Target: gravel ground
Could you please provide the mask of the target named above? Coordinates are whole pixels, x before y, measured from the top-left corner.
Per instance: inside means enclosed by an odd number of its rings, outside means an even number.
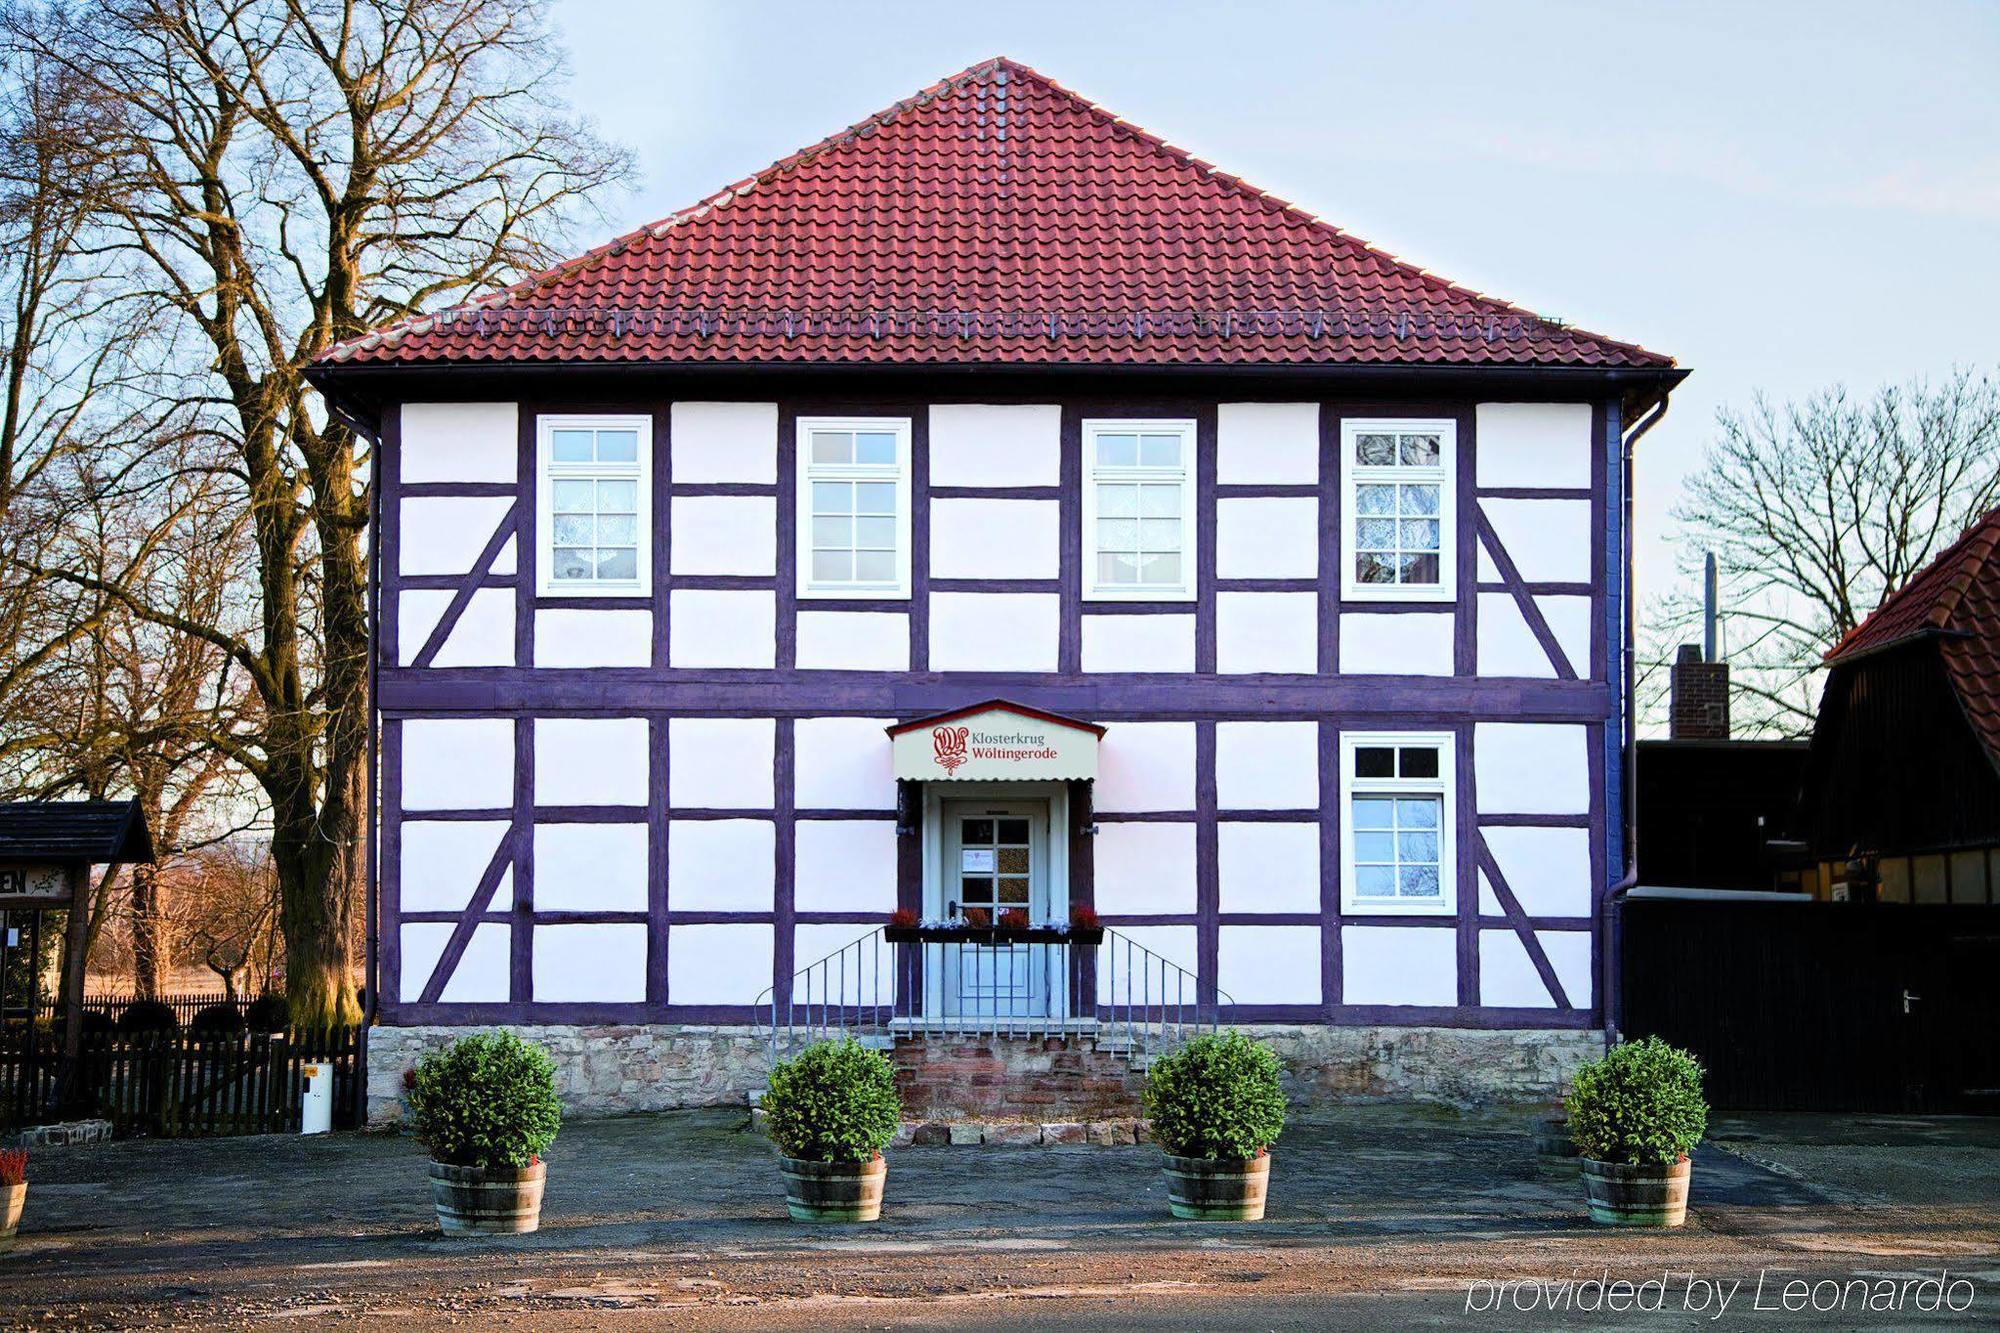
[[[1657,1282],[1660,1308],[1571,1316],[1596,1327],[1706,1327],[1712,1311],[1689,1310],[1689,1282],[1744,1281],[1724,1322],[1839,1325],[2000,1322],[2000,1121],[1791,1117],[1725,1122],[1697,1157],[1691,1223],[1678,1233],[1632,1233],[1593,1228],[1583,1217],[1574,1165],[1534,1159],[1525,1116],[1405,1107],[1353,1107],[1300,1120],[1277,1147],[1269,1217],[1263,1225],[1181,1224],[1168,1219],[1155,1148],[899,1149],[892,1154],[884,1221],[872,1227],[806,1228],[787,1222],[771,1148],[734,1112],[695,1112],[571,1124],[553,1148],[542,1232],[523,1238],[446,1242],[434,1231],[420,1148],[383,1134],[123,1143],[38,1153],[20,1246],[0,1261],[0,1325],[46,1327],[255,1327],[271,1321],[544,1327],[1326,1328],[1464,1323],[1496,1328],[1548,1326],[1541,1280]],[[1972,1309],[1923,1311],[1908,1287],[1894,1310],[1868,1312],[1848,1287],[1844,1313],[1751,1309],[1763,1272],[1765,1305],[1781,1305],[1785,1281],[1902,1282],[1943,1271],[1964,1278]]]

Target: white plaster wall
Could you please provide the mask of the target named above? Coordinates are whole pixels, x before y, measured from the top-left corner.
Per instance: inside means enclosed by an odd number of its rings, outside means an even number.
[[[1339,625],[1339,670],[1344,674],[1371,674],[1449,676],[1455,673],[1454,616],[1450,613],[1366,613],[1342,612]]]
[[[1058,485],[1060,477],[1060,407],[1055,405],[965,405],[933,405],[929,425],[931,484],[937,486],[995,487]]]
[[[399,908],[405,912],[464,910],[510,825],[507,821],[411,821],[402,824],[399,887]],[[511,884],[502,883],[489,910],[504,910],[511,905]]]
[[[649,802],[648,721],[643,718],[586,719],[570,718],[537,718],[534,723],[535,763],[534,788],[537,805],[615,805],[646,806]]]
[[[1319,805],[1318,760],[1318,728],[1314,722],[1220,722],[1216,724],[1216,770],[1218,806],[1222,809],[1310,809]]]
[[[1319,1004],[1322,1000],[1322,964],[1321,929],[1315,926],[1262,926],[1222,925],[1217,930],[1217,986],[1231,1001],[1240,1004]]]
[[[400,478],[403,483],[510,483],[516,481],[519,446],[518,405],[510,403],[404,403],[401,409]]]
[[[475,927],[458,964],[440,992],[440,1001],[448,1003],[505,1002],[511,995],[511,927],[498,923],[482,923]],[[408,923],[401,927],[400,997],[406,1004],[418,1001],[455,927],[452,923]]]
[[[802,1004],[893,1004],[896,993],[895,948],[877,937],[862,942],[875,927],[866,923],[806,923],[794,927],[794,1000]],[[798,978],[796,974],[837,955],[839,959],[813,971],[808,979]]]
[[[799,670],[908,671],[910,648],[909,617],[899,612],[800,611],[797,616],[796,660]]]
[[[1059,529],[1060,507],[1054,500],[934,499],[931,508],[931,573],[932,578],[1051,579],[1060,576]]]
[[[1100,823],[1094,847],[1094,890],[1096,910],[1106,916],[1181,913],[1193,914],[1196,910],[1196,831],[1193,823],[1109,822]]]
[[[672,480],[684,484],[737,483],[772,484],[776,479],[778,409],[775,403],[737,402],[677,402],[671,406],[670,421]]]
[[[401,806],[407,810],[512,808],[514,791],[514,723],[507,718],[479,719],[412,719],[400,723],[403,752]]]
[[[1320,831],[1317,824],[1248,822],[1223,820],[1218,825],[1218,891],[1220,912],[1315,913],[1320,910]]]
[[[644,823],[590,824],[537,823],[533,832],[534,904],[538,911],[646,911],[648,906],[648,828]]]
[[[1456,931],[1448,925],[1439,927],[1346,926],[1342,928],[1342,1002],[1349,1005],[1452,1006],[1457,1003]]]
[[[893,820],[807,820],[795,823],[794,905],[798,911],[853,912],[866,917],[892,912],[896,908],[897,845]]]
[[[541,668],[564,669],[597,668],[642,668],[652,665],[652,612],[648,610],[548,608],[535,611],[535,665]]]
[[[403,575],[450,575],[467,573],[515,502],[508,496],[419,496],[403,498],[399,504],[400,523],[398,569]],[[512,573],[512,560],[508,557],[503,568],[501,559],[495,559],[494,574]]]
[[[502,666],[514,666],[514,621],[516,596],[512,588],[476,590],[430,663],[436,668]],[[403,666],[412,665],[456,594],[446,589],[418,589],[399,592],[398,661]]]
[[[1192,672],[1195,664],[1195,616],[1181,614],[1085,615],[1081,622],[1081,667],[1086,673],[1139,673]]]
[[[557,925],[537,924],[532,935],[533,994],[537,1002],[567,1002],[633,1003],[645,1001],[649,928],[643,923],[577,923]]]
[[[773,808],[775,723],[770,719],[675,717],[668,720],[669,807],[766,810]]]
[[[1497,1007],[1554,1008],[1556,1002],[1518,935],[1510,930],[1481,930],[1479,938],[1480,960],[1480,1004]],[[1591,935],[1586,931],[1539,931],[1534,934],[1562,986],[1567,1003],[1574,1008],[1588,1007],[1592,1002]]]
[[[1590,834],[1589,829],[1489,826],[1481,828],[1480,834],[1524,912],[1531,916],[1588,916],[1592,913],[1591,892]]]
[[[670,665],[677,668],[730,668],[771,669],[775,663],[775,592],[765,591],[674,589],[670,594]]]
[[[885,731],[896,720],[877,717],[800,718],[794,725],[794,807],[804,809],[892,810],[896,804],[891,742]]]
[[[1587,730],[1582,725],[1545,723],[1481,723],[1474,727],[1476,801],[1479,814],[1512,813],[1584,814],[1590,810]]]
[[[1217,594],[1217,671],[1223,674],[1277,673],[1310,674],[1317,670],[1317,595],[1309,592],[1222,592]]]
[[[1217,501],[1216,571],[1219,578],[1315,578],[1318,572],[1320,549],[1316,499],[1289,496],[1285,498],[1222,498]]]
[[[764,923],[674,924],[667,933],[669,1002],[675,1004],[750,1004],[772,984],[773,926]]]
[[[1315,484],[1318,480],[1319,432],[1319,406],[1314,403],[1223,403],[1218,406],[1217,447],[1217,481],[1222,484]]]
[[[1536,598],[1536,603],[1574,671],[1580,679],[1591,679],[1593,675],[1591,649],[1593,609],[1591,599],[1585,596],[1543,595]]]
[[[930,600],[929,668],[935,670],[1050,672],[1057,668],[1060,603],[1058,594],[933,593]]]
[[[1591,407],[1587,404],[1510,403],[1480,403],[1475,411],[1476,481],[1480,487],[1571,487],[1588,490],[1592,483]]]
[[[1161,994],[1173,994],[1182,984],[1172,969],[1143,958],[1137,950],[1144,949],[1166,963],[1190,974],[1184,989],[1191,1001],[1196,987],[1192,978],[1198,969],[1198,949],[1196,929],[1193,925],[1168,925],[1160,926],[1117,926],[1117,933],[1139,947],[1131,952],[1129,968],[1125,949],[1106,950],[1097,969],[1099,1002],[1125,1005],[1129,977],[1131,1004],[1136,1012],[1149,982],[1156,1007]]]
[[[1520,499],[1483,498],[1479,504],[1522,578],[1529,582],[1589,582],[1591,578],[1591,502],[1584,500]]]
[[[670,568],[674,575],[772,576],[776,566],[776,500],[768,496],[675,496],[670,503]]]
[[[1191,811],[1195,805],[1195,724],[1184,722],[1117,722],[1109,725],[1099,747],[1099,776],[1095,785],[1095,809],[1114,812]]]
[[[1548,655],[1534,635],[1513,596],[1506,593],[1482,593],[1478,595],[1476,643],[1478,672],[1481,676],[1503,677],[1554,678],[1555,672]]]
[[[774,905],[775,823],[762,819],[674,820],[668,822],[668,902],[671,911],[724,911],[769,912]]]

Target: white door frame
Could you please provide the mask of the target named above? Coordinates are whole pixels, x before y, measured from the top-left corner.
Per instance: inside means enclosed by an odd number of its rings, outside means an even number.
[[[922,917],[926,920],[942,919],[946,900],[943,858],[944,836],[942,812],[946,801],[1045,802],[1048,814],[1045,827],[1047,902],[1057,919],[1067,922],[1070,902],[1069,855],[1069,783],[1053,780],[1030,782],[982,782],[924,781],[922,839]],[[944,968],[927,966],[924,977],[924,1013],[929,1018],[946,1019]],[[1070,996],[1050,995],[1048,1007],[1052,1015],[1066,1014]]]

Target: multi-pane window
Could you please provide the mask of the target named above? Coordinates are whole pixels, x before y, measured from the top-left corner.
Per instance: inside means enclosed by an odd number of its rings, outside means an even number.
[[[1085,596],[1097,600],[1192,600],[1195,591],[1194,424],[1188,420],[1085,421],[1082,436],[1087,474],[1084,502]]]
[[[798,516],[799,595],[810,598],[908,597],[910,593],[910,439],[907,419],[803,419],[798,423],[799,491]]]
[[[1343,469],[1346,475],[1343,595],[1360,600],[1449,600],[1454,594],[1453,491],[1452,476],[1455,429],[1450,421],[1350,420],[1342,428]]]
[[[967,817],[960,821],[960,872],[958,900],[962,908],[988,908],[994,915],[1014,907],[1026,910],[1030,905],[1031,865],[1031,828],[1029,819],[1000,817]]]
[[[1444,914],[1455,910],[1452,822],[1452,739],[1442,735],[1348,733],[1342,737],[1342,908],[1351,913]]]
[[[649,494],[650,422],[644,417],[542,417],[538,424],[538,580],[541,592],[558,595],[644,595],[650,590]]]

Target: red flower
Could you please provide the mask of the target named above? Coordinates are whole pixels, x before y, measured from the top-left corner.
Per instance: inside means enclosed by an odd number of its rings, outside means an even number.
[[[916,927],[919,923],[919,916],[917,912],[908,908],[898,908],[889,915],[888,924],[893,927]]]
[[[1082,929],[1098,929],[1100,924],[1098,914],[1093,907],[1080,905],[1073,908],[1071,916],[1071,927]]]

